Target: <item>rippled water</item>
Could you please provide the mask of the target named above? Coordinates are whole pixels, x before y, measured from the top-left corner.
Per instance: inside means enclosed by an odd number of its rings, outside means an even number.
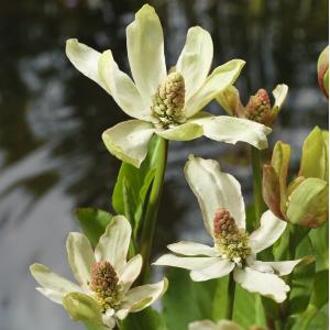
[[[0,280],[0,330],[43,329],[51,330],[80,328],[70,322],[62,309],[48,301],[33,290],[34,283],[27,271],[28,265],[36,261],[45,262],[64,275],[69,273],[64,257],[65,251],[64,245],[66,233],[77,228],[71,211],[78,206],[95,206],[110,209],[110,197],[119,164],[105,149],[100,140],[101,131],[126,118],[112,99],[103,90],[73,69],[63,53],[66,38],[75,37],[100,50],[111,48],[121,68],[128,72],[125,42],[125,26],[132,21],[135,11],[144,3],[140,1],[64,0],[59,1],[35,0],[23,1],[13,0],[0,4],[0,238],[1,275]],[[289,97],[271,141],[282,139],[291,143],[295,151],[293,167],[297,165],[301,144],[308,131],[317,124],[326,129],[328,120],[327,104],[316,86],[315,64],[319,53],[327,42],[327,0],[280,0],[276,1],[186,0],[150,1],[156,8],[164,25],[168,66],[174,65],[184,42],[187,28],[198,23],[211,32],[215,45],[214,66],[236,57],[245,59],[247,63],[238,84],[245,98],[262,86],[270,90],[278,83],[285,82],[290,86]],[[243,144],[235,147],[200,139],[191,143],[171,143],[165,191],[158,230],[162,234],[155,249],[161,249],[167,241],[175,241],[178,237],[207,239],[201,225],[200,216],[196,203],[182,176],[182,167],[188,154],[193,153],[220,159],[223,167],[238,176],[241,181],[248,201],[251,189],[250,170],[246,162],[247,150]],[[213,103],[209,109],[217,114],[221,110]]]

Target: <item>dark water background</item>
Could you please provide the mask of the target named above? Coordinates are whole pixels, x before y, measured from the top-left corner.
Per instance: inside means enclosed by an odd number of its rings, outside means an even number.
[[[27,271],[29,264],[38,261],[48,264],[61,274],[70,274],[66,264],[64,243],[67,232],[77,228],[72,212],[77,206],[93,206],[109,209],[111,192],[120,163],[106,151],[99,137],[103,130],[126,118],[109,95],[74,69],[65,57],[64,50],[65,39],[76,36],[83,42],[100,50],[111,48],[121,68],[127,72],[125,28],[143,3],[139,1],[65,0],[57,1],[47,0],[1,1],[0,3],[0,264],[0,330],[43,329],[51,330],[80,328],[70,322],[64,311],[35,292],[34,283]],[[289,96],[271,139],[271,145],[278,139],[290,142],[294,149],[292,168],[298,167],[300,147],[309,130],[316,125],[327,128],[328,122],[327,103],[317,87],[315,66],[318,55],[328,41],[328,2],[324,0],[258,0],[254,1],[232,0],[160,0],[152,2],[161,18],[165,33],[167,66],[174,64],[184,43],[186,32],[190,26],[199,24],[211,32],[215,46],[214,66],[236,57],[247,60],[247,64],[238,83],[244,98],[261,87],[271,90],[278,83],[286,83],[290,86]],[[200,139],[191,143],[171,143],[164,199],[162,203],[156,251],[181,237],[208,240],[202,227],[200,214],[196,203],[182,176],[182,168],[188,154],[192,153],[221,160],[222,166],[241,180],[247,201],[251,198],[251,176],[246,145],[231,146]],[[210,111],[217,113],[221,111],[216,104],[211,104]]]

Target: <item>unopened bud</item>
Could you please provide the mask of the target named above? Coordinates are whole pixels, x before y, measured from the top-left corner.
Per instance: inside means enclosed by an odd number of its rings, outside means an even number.
[[[327,46],[321,53],[319,57],[317,67],[318,75],[318,79],[319,85],[322,91],[327,98],[329,97],[329,71],[328,73],[329,67],[329,46]]]
[[[272,112],[272,108],[268,93],[265,89],[259,89],[255,95],[251,96],[247,105],[245,109],[245,115],[247,119],[255,121],[266,125],[270,127],[273,122],[274,118],[274,113]]]

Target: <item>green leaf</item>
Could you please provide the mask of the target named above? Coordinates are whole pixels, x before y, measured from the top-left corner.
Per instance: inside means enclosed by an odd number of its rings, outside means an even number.
[[[77,218],[78,219],[83,231],[91,243],[93,247],[95,247],[100,237],[104,232],[107,225],[111,222],[112,216],[111,214],[103,210],[94,208],[78,208],[75,213]]]
[[[166,330],[165,323],[161,314],[150,307],[138,313],[133,313],[129,314],[127,318],[123,322],[121,329],[124,330]]]
[[[261,298],[258,294],[253,294],[243,289],[238,285],[236,284],[235,300],[234,309],[234,314],[233,319],[238,323],[245,329],[253,325],[266,326],[266,318]]]
[[[326,223],[319,227],[320,228],[311,229],[309,236],[311,240],[314,252],[316,256],[316,269],[318,272],[324,270],[329,269],[329,249],[328,251],[329,246],[328,242],[329,232],[329,224],[327,221]]]
[[[183,330],[187,330],[189,322],[205,319],[217,320],[216,319],[224,316],[226,306],[225,305],[224,299],[226,299],[227,289],[227,284],[220,281],[222,288],[218,289],[218,280],[213,280],[198,283],[190,280],[189,273],[185,270],[173,268],[167,272],[167,277],[171,284],[163,298],[163,304],[164,308],[163,312],[166,325],[168,329]],[[218,298],[215,306],[215,297]]]
[[[149,150],[147,156],[139,169],[127,163],[122,163],[112,195],[112,203],[113,207],[117,213],[125,215],[131,223],[134,229],[135,238],[138,232],[145,205],[145,201],[150,187],[154,178],[158,158],[161,148],[160,137],[154,136],[149,145]]]

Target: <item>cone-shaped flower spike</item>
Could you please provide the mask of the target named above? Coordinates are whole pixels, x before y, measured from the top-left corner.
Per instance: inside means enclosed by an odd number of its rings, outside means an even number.
[[[37,290],[54,302],[63,305],[71,317],[75,320],[111,329],[115,327],[118,321],[124,319],[130,312],[138,312],[149,306],[165,292],[167,285],[166,279],[154,284],[130,288],[140,273],[142,265],[142,257],[137,255],[128,261],[126,260],[131,236],[131,226],[124,216],[115,216],[101,237],[94,252],[87,238],[82,234],[73,232],[68,235],[67,244],[68,262],[79,285],[69,281],[54,273],[46,266],[39,264],[33,264],[30,268],[32,275],[41,286]]]
[[[290,287],[279,277],[290,273],[301,260],[274,262],[264,262],[256,260],[256,254],[274,244],[284,231],[287,223],[278,218],[270,211],[265,211],[260,220],[261,226],[249,235],[245,228],[245,207],[239,182],[229,174],[222,172],[218,163],[213,160],[207,160],[191,156],[185,167],[185,176],[191,188],[198,200],[203,216],[205,226],[215,245],[211,246],[193,242],[180,242],[168,245],[168,249],[175,253],[162,255],[154,264],[159,265],[178,267],[190,270],[190,275],[193,281],[204,281],[225,276],[232,272],[235,281],[248,291],[260,294],[271,298],[280,303],[285,300]]]
[[[149,5],[145,5],[136,13],[135,20],[126,28],[128,57],[133,80],[119,68],[112,55],[110,50],[100,53],[74,39],[67,40],[66,54],[74,66],[85,75],[96,82],[111,95],[122,110],[131,117],[135,119],[120,123],[104,132],[102,136],[107,149],[118,158],[139,167],[146,155],[148,144],[154,133],[168,140],[183,141],[193,140],[204,135],[212,140],[234,143],[241,141],[248,143],[260,149],[267,148],[267,140],[266,136],[271,130],[263,125],[248,120],[223,116],[216,116],[201,111],[218,93],[234,83],[238,77],[245,62],[238,59],[232,60],[216,68],[209,75],[213,54],[213,44],[210,34],[202,28],[197,26],[189,29],[184,47],[174,69],[167,73],[164,54],[164,43],[162,26],[154,8]]]
[[[328,218],[328,132],[322,131],[316,126],[312,132],[308,135],[304,142],[300,167],[297,177],[289,183],[287,181],[291,149],[290,145],[278,141],[275,146],[270,164],[264,165],[263,172],[263,195],[265,202],[275,215],[293,224],[297,224],[308,227],[317,227],[324,223]]]
[[[273,123],[276,119],[286,98],[288,90],[288,86],[284,84],[281,84],[276,86],[272,93],[274,97],[275,101],[272,106],[268,93],[265,89],[259,89],[256,94],[251,96],[246,106],[243,106],[238,89],[234,86],[230,86],[219,93],[216,99],[226,112],[233,116],[241,118],[245,118],[265,125],[271,127]]]

